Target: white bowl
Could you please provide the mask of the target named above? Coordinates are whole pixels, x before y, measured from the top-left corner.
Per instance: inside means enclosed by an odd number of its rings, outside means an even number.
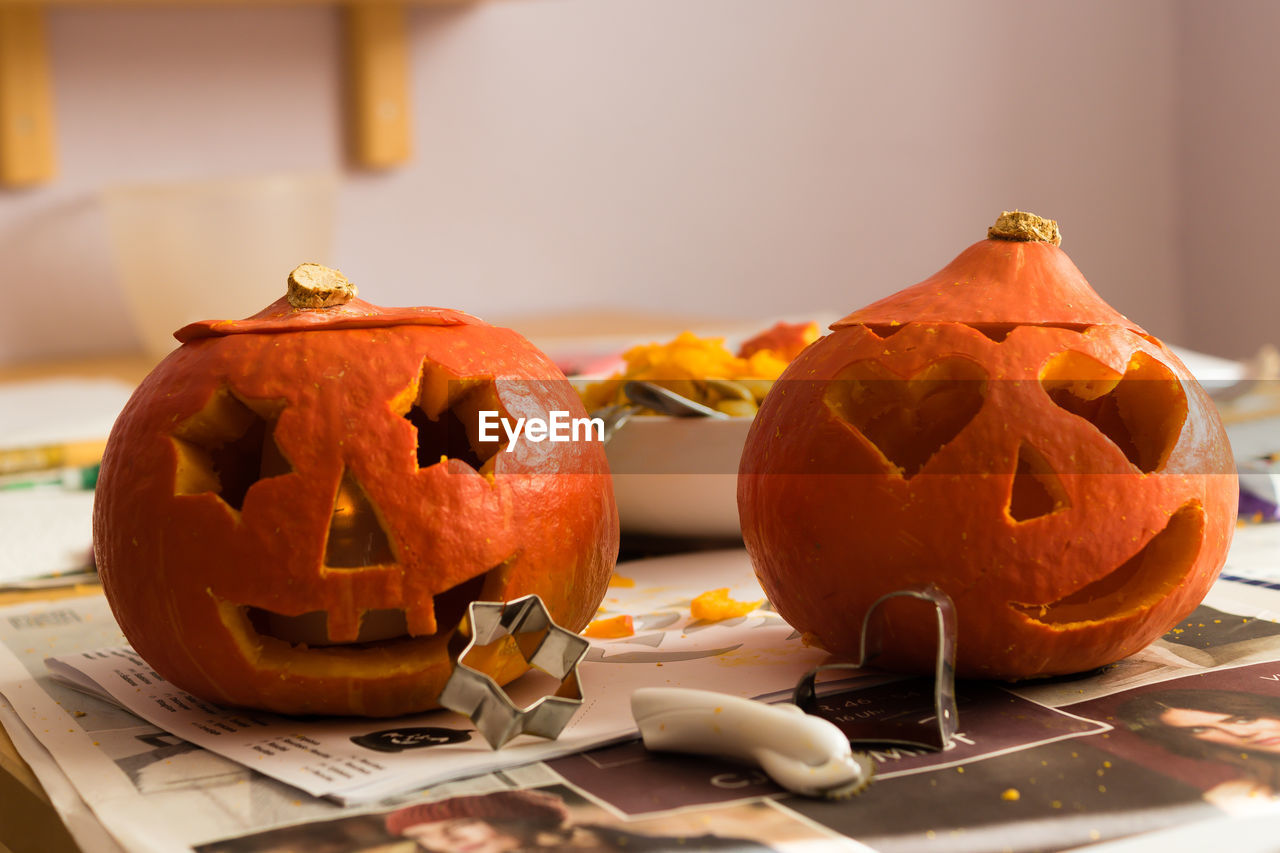
[[[658,535],[718,538],[740,536],[736,496],[736,479],[739,461],[752,418],[742,417],[724,419],[635,416],[616,431],[606,447],[623,532]]]

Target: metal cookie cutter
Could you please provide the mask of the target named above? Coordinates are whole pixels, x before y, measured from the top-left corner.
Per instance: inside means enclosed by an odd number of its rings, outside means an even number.
[[[930,602],[935,607],[937,626],[937,654],[935,671],[934,702],[938,739],[932,742],[924,742],[895,735],[891,737],[856,737],[856,742],[894,743],[939,750],[947,748],[958,729],[958,716],[956,707],[954,666],[957,634],[957,623],[954,604],[948,595],[932,583],[922,587],[905,589],[887,593],[875,601],[867,611],[863,621],[860,644],[861,652],[859,662],[826,664],[811,670],[797,682],[792,701],[803,710],[816,714],[818,705],[815,682],[818,673],[834,669],[862,669],[872,663],[882,651],[880,634],[870,630],[873,614],[882,603],[894,597],[912,597]]]
[[[457,657],[454,669],[438,698],[440,706],[469,717],[492,748],[497,749],[519,734],[530,734],[551,739],[556,739],[583,702],[577,667],[589,649],[589,641],[555,624],[539,595],[528,595],[508,602],[472,601],[469,606],[470,640]],[[527,663],[562,681],[555,694],[541,697],[526,708],[519,708],[493,677],[467,664],[466,659],[473,651],[502,641],[515,646]]]

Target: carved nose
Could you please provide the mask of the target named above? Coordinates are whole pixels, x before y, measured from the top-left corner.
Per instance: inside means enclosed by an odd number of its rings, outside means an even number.
[[[373,506],[362,488],[348,470],[343,475],[336,497],[328,533],[324,561],[325,567],[350,569],[395,563],[395,558],[390,542]]]

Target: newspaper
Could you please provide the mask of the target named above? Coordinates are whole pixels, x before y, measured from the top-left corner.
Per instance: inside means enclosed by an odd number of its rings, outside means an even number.
[[[0,612],[0,691],[48,755],[22,751],[43,782],[59,768],[114,837],[128,849],[187,849],[194,843],[254,828],[341,812],[334,801],[361,801],[385,794],[368,786],[349,795],[331,791],[324,800],[260,771],[268,765],[292,773],[299,768],[245,747],[251,758],[244,765],[154,725],[115,703],[53,679],[44,661],[47,656],[82,659],[86,650],[116,649],[108,658],[124,661],[123,638],[101,596],[13,607]],[[652,560],[620,566],[621,574],[635,573],[635,587],[613,586],[605,602],[606,614],[630,612],[640,629],[634,637],[604,642],[590,651],[580,675],[589,701],[557,742],[523,736],[496,753],[481,741],[438,745],[410,730],[402,740],[419,746],[396,754],[362,750],[388,769],[374,783],[388,782],[389,789],[433,786],[433,780],[479,774],[494,766],[519,764],[628,735],[633,731],[628,704],[631,690],[640,683],[687,684],[744,695],[774,691],[789,685],[824,656],[803,646],[793,630],[765,607],[746,617],[715,624],[689,624],[689,598],[709,588],[727,587],[737,600],[763,599],[744,553],[737,550]],[[424,728],[423,719],[459,729],[472,728],[461,718],[441,713],[391,721],[286,721],[290,737],[299,734],[341,751],[361,751],[349,739],[398,728]],[[158,812],[175,817],[159,826],[153,818]],[[297,750],[289,758],[321,757]],[[295,775],[317,777],[303,769]]]
[[[1280,814],[1280,777],[1206,754],[1178,753],[1165,741],[1148,737],[1121,712],[1150,696],[1167,697],[1191,688],[1240,701],[1272,701],[1280,710],[1280,625],[1238,613],[1280,605],[1280,593],[1224,583],[1211,599],[1133,664],[1142,675],[1126,674],[1105,690],[1094,686],[1118,670],[1020,687],[967,681],[958,685],[960,733],[947,750],[877,749],[870,753],[878,769],[875,783],[853,800],[830,801],[789,796],[755,768],[712,758],[649,753],[635,740],[546,761],[552,780],[532,780],[523,791],[557,817],[545,821],[506,791],[438,798],[433,803],[373,811],[354,818],[297,825],[231,838],[199,847],[200,853],[248,853],[313,848],[323,840],[344,851],[449,850],[444,835],[455,821],[483,824],[486,838],[511,841],[522,849],[562,849],[587,836],[593,849],[732,849],[737,850],[840,849],[835,838],[851,839],[859,848],[886,851],[1059,850],[1179,827],[1179,839],[1200,825],[1231,838],[1234,851],[1272,850]],[[906,720],[927,725],[933,686],[924,678],[874,677],[855,680],[822,697],[820,711],[849,731],[867,720]],[[1263,745],[1241,748],[1262,764]],[[421,846],[396,848],[408,838]]]
[[[590,844],[601,849],[837,849],[914,850],[1065,849],[1169,827],[1280,819],[1280,779],[1263,734],[1227,753],[1155,736],[1163,724],[1133,716],[1142,705],[1190,695],[1259,708],[1280,698],[1280,587],[1252,576],[1264,568],[1235,561],[1236,554],[1267,555],[1273,528],[1241,529],[1229,568],[1252,582],[1221,581],[1189,619],[1139,654],[1097,673],[1033,684],[961,683],[958,687],[960,734],[946,751],[876,748],[877,780],[853,800],[825,801],[790,796],[756,768],[715,758],[652,754],[631,738],[421,790],[393,799],[343,806],[258,772],[266,757],[242,765],[166,732],[115,705],[53,681],[42,663],[44,656],[73,657],[85,649],[118,648],[122,640],[99,598],[0,611],[0,687],[33,737],[18,746],[42,780],[62,774],[110,836],[124,849],[213,853],[308,849],[404,851],[426,848],[457,819],[479,822],[527,847]],[[747,645],[752,634],[775,629],[777,616],[765,611],[733,625],[689,631],[687,598],[713,585],[730,585],[737,599],[752,594],[746,554],[736,551],[655,560],[619,567],[638,581],[635,589],[611,589],[608,608],[638,615],[639,635],[593,647],[591,663],[601,676],[583,675],[586,694],[628,693],[633,686],[671,681],[746,695],[781,696],[791,687],[783,659],[810,654],[785,627],[764,652]],[[819,711],[850,731],[869,721],[907,720],[925,726],[933,705],[929,680],[878,675],[830,685]],[[449,744],[396,754],[420,757],[426,779]],[[1228,711],[1199,721],[1200,737],[1230,727],[1221,721],[1247,715]],[[537,809],[518,807],[512,791],[541,805]],[[676,646],[691,638],[705,646]]]
[[[19,752],[54,800],[75,840],[86,852],[112,849],[103,836],[129,851],[184,851],[195,842],[292,820],[303,820],[335,813],[336,807],[324,800],[313,800],[295,790],[190,745],[112,704],[58,683],[50,677],[42,661],[47,654],[120,643],[123,639],[102,596],[96,596],[0,609],[0,692],[12,707],[12,715],[1,714]]]
[[[345,718],[301,719],[209,705],[166,681],[125,645],[53,657],[46,662],[53,677],[79,688],[102,694],[149,722],[187,741],[317,796],[330,797],[342,803],[366,802],[462,777],[575,752],[635,735],[629,697],[636,687],[654,684],[684,685],[748,696],[792,687],[803,674],[826,659],[821,651],[803,646],[797,633],[769,608],[723,622],[698,622],[689,615],[690,598],[705,590],[728,587],[734,599],[761,601],[765,598],[742,552],[699,555],[697,577],[689,577],[686,558],[655,560],[643,568],[644,584],[611,587],[604,616],[626,613],[642,628],[634,637],[595,641],[578,673],[587,701],[558,738],[551,740],[525,735],[498,750],[491,749],[466,718],[446,710],[379,721]],[[517,703],[526,706],[539,697],[520,679],[508,689]]]

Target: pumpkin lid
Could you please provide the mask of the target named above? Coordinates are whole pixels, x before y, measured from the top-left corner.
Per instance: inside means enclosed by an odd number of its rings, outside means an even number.
[[[830,326],[834,329],[856,325],[898,325],[914,322],[955,322],[971,324],[1034,325],[1116,325],[1144,335],[1146,331],[1108,305],[1093,289],[1060,246],[1060,234],[1056,222],[1021,211],[1005,212],[988,231],[988,237],[967,248],[939,272],[919,283],[855,311]]]
[[[206,320],[188,324],[174,333],[175,338],[183,343],[203,338],[252,333],[291,332],[318,329],[372,328],[405,325],[429,325],[442,326],[481,324],[479,319],[460,311],[430,307],[381,307],[355,297],[358,289],[340,272],[318,264],[301,264],[290,273],[287,294],[252,316],[239,320]]]

